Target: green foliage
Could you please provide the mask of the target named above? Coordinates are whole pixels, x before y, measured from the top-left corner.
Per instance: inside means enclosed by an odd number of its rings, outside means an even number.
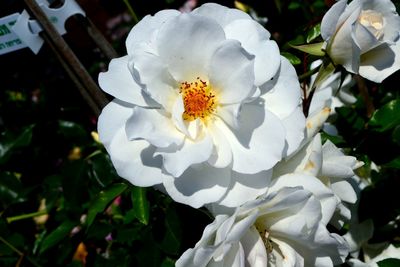
[[[377,263],[379,267],[395,267],[400,266],[400,259],[389,258],[391,259],[387,259],[380,261]]]
[[[373,127],[376,131],[381,132],[383,132],[391,129],[400,125],[400,100],[396,99],[391,101],[375,111],[369,123],[369,125]],[[398,133],[396,135],[400,135]]]

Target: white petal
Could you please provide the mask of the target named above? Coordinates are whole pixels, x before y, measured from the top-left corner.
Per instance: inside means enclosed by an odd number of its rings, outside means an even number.
[[[353,12],[336,33],[335,35],[330,41],[327,48],[327,52],[335,64],[343,65],[346,70],[353,73],[358,73],[360,57],[360,50],[356,44],[354,40],[354,26],[359,16],[361,10],[359,8]]]
[[[317,134],[313,139],[309,140],[308,144],[305,144],[300,150],[295,153],[288,159],[277,164],[274,168],[274,177],[278,177],[292,172],[315,176],[319,173],[322,166],[322,148],[320,134]]]
[[[172,144],[178,145],[182,144],[184,139],[184,135],[176,130],[170,118],[164,114],[161,114],[160,110],[154,109],[146,109],[138,107],[133,108],[133,113],[126,123],[126,133],[129,140],[144,139],[153,145],[157,147],[166,147]]]
[[[227,40],[216,50],[211,59],[209,67],[209,77],[211,86],[215,89],[217,96],[218,103],[223,104],[237,103],[241,102],[250,95],[254,88],[254,56],[250,55],[241,47],[239,42],[234,40]]]
[[[251,227],[241,239],[241,244],[245,252],[246,258],[246,262],[247,266],[258,267],[263,267],[268,266],[267,262],[268,260],[264,243],[255,227]]]
[[[198,208],[206,204],[218,201],[225,193],[229,185],[231,177],[231,172],[229,168],[218,169],[205,164],[189,167],[179,178],[167,177],[164,181],[164,185],[168,193],[175,201],[189,205],[195,208]]]
[[[177,97],[179,97],[178,91],[179,85],[173,78],[168,71],[167,65],[163,62],[159,56],[155,54],[156,52],[151,49],[147,44],[138,44],[129,61],[129,63],[132,74],[143,87],[143,90],[155,101],[163,106],[166,110],[170,112],[171,108]]]
[[[262,103],[258,105],[254,103],[243,105],[240,115],[238,129],[230,129],[223,123],[219,121],[215,121],[216,126],[223,132],[231,146],[233,155],[233,170],[239,173],[253,174],[264,170],[268,170],[274,166],[282,157],[284,146],[285,131],[281,122],[277,117],[265,109]]]
[[[256,174],[244,174],[233,172],[230,186],[226,194],[218,204],[229,207],[235,207],[239,206],[248,201],[253,200],[267,191],[270,184],[270,179],[273,171],[263,171]]]
[[[235,103],[237,104],[233,104],[223,105],[219,106],[216,115],[222,119],[223,119],[223,121],[229,125],[229,127],[237,129],[239,126],[239,118],[241,106],[241,103]]]
[[[162,60],[167,64],[169,71],[176,80],[180,82],[194,82],[198,76],[203,79],[207,79],[206,67],[209,63],[212,55],[225,39],[225,35],[221,26],[214,21],[198,15],[190,14],[182,14],[167,21],[157,34],[157,51]]]
[[[193,13],[201,15],[217,21],[222,27],[224,27],[228,24],[235,20],[242,19],[246,19],[251,20],[251,17],[247,14],[237,9],[228,8],[224,6],[213,3],[206,3],[197,8],[193,11]]]
[[[353,188],[348,181],[340,181],[332,184],[331,187],[334,193],[343,201],[354,204],[357,200],[357,196]]]
[[[361,63],[359,72],[361,76],[369,80],[379,83],[399,69],[400,69],[400,41],[395,44],[396,45],[390,46],[384,44],[375,48],[375,49],[369,51],[361,56]]]
[[[327,187],[319,180],[315,177],[306,175],[296,174],[288,174],[277,178],[273,181],[273,185],[271,186],[271,190],[276,190],[280,188],[287,187],[296,187],[301,186],[305,189],[313,193],[313,194],[321,203],[321,207],[322,217],[321,221],[326,225],[330,220],[332,216],[336,209],[337,201],[335,196],[332,190]]]
[[[140,22],[135,25],[130,32],[126,40],[126,44],[128,55],[134,52],[138,44],[143,43],[151,44],[153,38],[155,34],[162,25],[168,20],[180,14],[180,12],[176,10],[163,10],[152,16],[148,15],[141,19]]]
[[[272,238],[273,242],[274,242],[278,245],[280,252],[278,252],[276,248],[272,252],[273,256],[278,259],[281,259],[280,262],[278,261],[276,266],[280,266],[281,263],[283,267],[297,267],[304,266],[304,258],[293,248],[287,243],[275,238]]]
[[[327,107],[319,111],[313,113],[308,116],[306,120],[306,139],[308,138],[312,138],[322,127],[324,123],[327,119],[330,114],[331,109]]]
[[[258,210],[253,210],[243,218],[236,218],[235,222],[231,229],[226,237],[225,242],[229,243],[241,240],[241,239],[255,222],[258,216]]]
[[[362,54],[371,49],[377,46],[381,43],[378,40],[366,27],[359,23],[354,24],[354,40],[360,50],[361,55]]]
[[[175,102],[172,108],[172,120],[174,123],[176,128],[178,129],[187,136],[193,139],[193,138],[190,134],[188,128],[188,123],[183,119],[184,107],[183,99],[180,97],[178,97]]]
[[[275,75],[279,68],[280,62],[280,55],[278,46],[275,41],[269,40],[270,34],[265,28],[253,20],[243,19],[236,20],[229,24],[224,28],[227,38],[230,39],[238,40],[246,51],[255,56],[254,68],[255,76],[255,85],[259,86],[270,80]]]
[[[321,35],[325,41],[326,40],[329,39],[335,32],[336,31],[337,23],[339,18],[342,14],[346,7],[347,1],[348,0],[340,0],[331,7],[325,14],[322,20],[321,25]]]
[[[184,171],[193,164],[205,162],[210,158],[213,149],[213,145],[212,140],[209,134],[203,134],[205,135],[194,141],[190,140],[189,138],[185,138],[184,143],[179,146],[173,144],[169,147],[157,149],[157,155],[162,155],[163,159],[163,165],[166,171],[175,177],[181,176]]]
[[[305,117],[302,111],[302,107],[300,104],[292,113],[292,114],[288,116],[282,121],[286,131],[286,150],[284,155],[290,155],[299,148],[300,144],[301,144],[305,137],[306,129],[305,125],[306,121]]]
[[[301,90],[300,86],[295,69],[288,60],[281,56],[281,64],[279,70],[273,79],[261,87],[262,92],[263,91],[267,93],[262,94],[263,99],[265,99],[266,107],[277,116],[282,119],[290,115],[298,106],[301,102]]]
[[[100,73],[98,79],[100,87],[107,93],[123,101],[137,105],[142,106],[148,106],[148,97],[142,90],[140,85],[136,83],[128,68],[128,55],[123,57],[117,58],[111,60],[108,71]]]
[[[155,148],[147,142],[142,140],[134,141],[129,141],[125,132],[125,124],[132,111],[132,107],[127,107],[120,104],[116,101],[112,101],[105,107],[99,117],[98,124],[98,128],[99,136],[110,156],[114,166],[120,176],[128,180],[133,184],[139,186],[150,186],[161,183],[164,176],[161,172],[162,158],[154,155]]]
[[[216,127],[215,128],[214,124],[210,125],[208,129],[212,137],[214,146],[214,150],[211,156],[208,161],[209,164],[217,168],[224,168],[231,164],[233,158],[231,148],[229,143],[226,139],[223,133]]]

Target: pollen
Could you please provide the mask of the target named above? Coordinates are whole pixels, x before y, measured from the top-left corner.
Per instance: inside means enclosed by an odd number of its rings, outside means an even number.
[[[182,96],[184,105],[183,119],[187,121],[192,121],[198,118],[202,120],[208,119],[210,115],[214,113],[216,109],[216,99],[215,95],[211,89],[211,87],[208,82],[201,80],[199,76],[194,82],[182,82],[179,91]]]

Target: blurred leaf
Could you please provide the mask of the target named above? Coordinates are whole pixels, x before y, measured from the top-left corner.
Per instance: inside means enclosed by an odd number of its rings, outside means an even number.
[[[288,5],[288,9],[291,10],[295,10],[301,7],[301,4],[297,2],[293,2],[293,1]]]
[[[5,172],[1,172],[0,175],[0,198],[4,209],[11,204],[23,202],[27,200],[27,198],[22,194],[23,190],[23,186],[19,180],[15,176],[15,175]]]
[[[323,131],[321,132],[322,142],[323,143],[327,140],[329,140],[337,146],[341,146],[341,145],[345,144],[345,141],[342,136],[336,135],[330,135],[327,133]]]
[[[321,24],[318,24],[316,25],[308,31],[306,39],[306,42],[309,43],[315,39],[319,36],[320,36],[321,32]]]
[[[332,62],[328,59],[324,58],[323,62],[318,71],[317,77],[315,79],[312,85],[312,88],[319,88],[324,81],[332,74],[334,73],[336,68],[335,67]]]
[[[132,242],[140,239],[142,234],[143,234],[143,229],[139,228],[135,228],[131,226],[133,225],[130,225],[125,228],[121,227],[119,227],[117,228],[114,241],[121,243],[130,244],[132,244]]]
[[[400,266],[400,259],[390,258],[388,259],[387,259],[377,262],[377,263],[379,267],[396,267]]]
[[[105,153],[99,153],[92,157],[91,157],[89,161],[92,167],[90,173],[96,182],[103,188],[109,185],[117,176],[114,170],[114,168],[111,162],[108,157]]]
[[[397,158],[384,165],[386,167],[400,169],[400,157]]]
[[[40,246],[39,254],[40,253],[41,254],[45,251],[56,245],[62,241],[68,236],[73,228],[77,225],[75,222],[69,221],[65,221],[47,236],[44,239]]]
[[[165,258],[162,263],[161,266],[162,267],[174,267],[175,265],[175,261],[170,258]]]
[[[400,145],[400,125],[398,126],[393,130],[392,137],[393,142],[398,143],[396,144]]]
[[[32,138],[32,134],[34,125],[29,125],[31,126],[27,126],[19,136],[15,138],[12,138],[8,136],[4,136],[2,137],[6,140],[1,140],[0,145],[0,164],[1,164],[5,163],[8,159],[13,150],[21,147],[28,146],[31,142]]]
[[[86,186],[87,182],[86,173],[87,169],[86,163],[82,160],[74,160],[76,161],[67,162],[63,168],[62,173],[62,184],[64,196],[66,201],[65,203],[67,208],[74,210],[82,210],[82,205],[87,188]]]
[[[234,1],[234,6],[235,8],[247,13],[249,12],[250,7],[247,5],[239,1]]]
[[[391,101],[380,108],[374,112],[369,122],[369,125],[373,127],[373,129],[379,132],[383,132],[393,128],[399,125],[400,123],[400,99],[396,99],[396,100]]]
[[[288,52],[281,52],[282,57],[283,56],[290,61],[291,64],[296,65],[300,64],[301,62],[301,60],[296,56]]]
[[[99,193],[91,202],[88,212],[87,221],[86,221],[88,229],[90,226],[93,222],[97,214],[104,211],[104,210],[110,203],[113,200],[128,188],[128,185],[123,183],[115,183],[117,184],[113,184],[104,190],[99,192]]]
[[[283,13],[282,12],[282,1],[280,0],[274,0],[276,8],[277,8],[279,14]]]
[[[180,223],[180,221],[175,209],[173,209],[173,204],[167,211],[165,221],[166,233],[162,242],[161,247],[166,253],[176,255],[179,253],[179,249],[181,244],[182,233],[182,229]]]
[[[291,47],[306,53],[317,56],[321,56],[321,57],[325,55],[325,53],[322,49],[324,43],[322,42],[318,43],[317,43],[305,45],[291,45]]]
[[[82,126],[74,122],[69,121],[59,120],[58,123],[59,130],[62,135],[68,139],[75,138],[81,139],[85,139],[89,136]]]
[[[131,197],[132,201],[134,214],[137,219],[143,224],[147,225],[149,221],[149,209],[150,211],[149,203],[146,197],[146,188],[134,186],[135,187],[132,187]]]

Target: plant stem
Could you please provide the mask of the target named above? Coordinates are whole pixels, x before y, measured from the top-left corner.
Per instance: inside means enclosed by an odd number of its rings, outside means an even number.
[[[313,69],[312,69],[308,71],[303,74],[298,76],[298,79],[301,81],[309,77],[318,72],[319,68],[318,67]]]
[[[131,14],[132,18],[133,19],[135,24],[136,24],[140,21],[139,20],[137,16],[130,3],[129,4],[129,0],[123,0],[124,3],[128,9],[129,13]]]
[[[47,210],[41,210],[36,212],[25,214],[20,215],[6,218],[7,222],[9,223],[20,220],[27,219],[44,215],[48,214]]]
[[[25,256],[27,260],[35,266],[37,267],[41,267],[42,266],[38,264],[33,260],[29,257],[25,255],[25,254],[15,247],[1,236],[0,237],[0,241],[2,242],[13,251],[19,255],[20,257],[24,257]]]

